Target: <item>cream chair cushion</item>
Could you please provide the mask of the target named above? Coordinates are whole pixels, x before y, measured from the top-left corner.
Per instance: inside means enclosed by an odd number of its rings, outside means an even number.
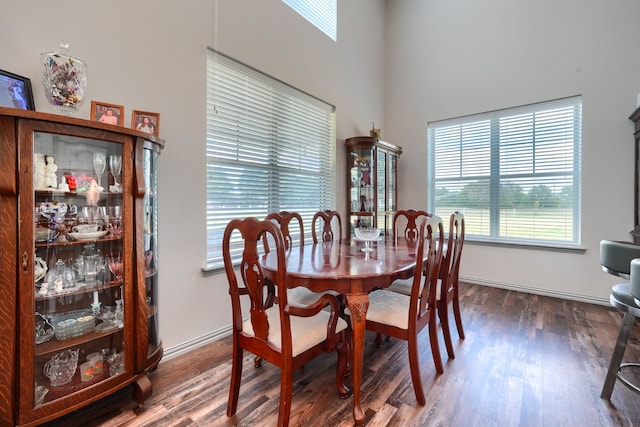
[[[305,317],[291,316],[290,319],[292,342],[292,354],[294,357],[300,354],[319,343],[327,340],[327,328],[330,313],[326,311],[321,311],[317,314],[310,317]],[[281,349],[281,335],[279,307],[275,305],[266,310],[268,321],[270,326],[268,340],[276,347]],[[250,335],[254,335],[253,327],[250,320],[246,320],[243,324],[243,333]],[[348,328],[345,319],[338,318],[336,329],[336,334]]]
[[[377,290],[369,293],[369,307],[366,316],[367,320],[375,321],[382,324],[394,326],[404,330],[408,329],[408,313],[410,301],[410,297],[401,293],[385,290]]]
[[[396,279],[386,290],[410,296],[412,288],[413,282],[413,277],[406,279]],[[441,296],[441,289],[442,283],[441,278],[437,280],[436,296],[436,300],[439,301]],[[422,292],[424,285],[425,279],[422,275],[420,288],[420,292]]]
[[[303,305],[303,306],[310,305],[317,301],[323,294],[314,292],[304,287],[300,286],[299,287],[288,289],[287,295],[287,299],[289,304]],[[327,291],[326,293],[336,296],[340,293],[333,291]]]

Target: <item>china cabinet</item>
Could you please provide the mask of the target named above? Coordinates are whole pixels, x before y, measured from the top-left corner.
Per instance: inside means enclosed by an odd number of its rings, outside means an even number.
[[[379,228],[382,236],[391,233],[393,216],[397,207],[397,169],[398,159],[402,152],[402,148],[374,137],[360,136],[346,139],[346,143],[348,155],[347,162],[348,173],[347,180],[347,208],[349,212],[349,235],[353,235],[353,229],[362,226]]]
[[[630,233],[633,239],[633,241],[636,245],[640,245],[640,107],[633,112],[629,118],[634,122],[634,149],[635,153],[634,170],[635,168],[634,177],[634,228]]]
[[[147,373],[157,366],[162,356],[162,345],[158,334],[157,163],[163,141],[135,130],[63,116],[0,107],[0,365],[0,425],[38,425],[91,403],[129,385],[133,385],[133,398],[140,403],[150,396],[152,387]]]

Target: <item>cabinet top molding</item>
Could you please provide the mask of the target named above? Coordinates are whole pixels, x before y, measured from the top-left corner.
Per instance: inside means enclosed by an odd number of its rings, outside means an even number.
[[[381,148],[386,149],[395,153],[399,155],[402,154],[402,147],[398,146],[382,140],[376,137],[366,136],[357,136],[355,137],[347,138],[345,142],[347,146],[353,149],[362,148],[370,148],[366,146],[376,145]]]
[[[87,128],[92,128],[106,131],[110,131],[144,138],[157,144],[163,149],[165,141],[147,133],[120,126],[111,125],[70,116],[47,113],[3,107],[0,107],[0,116],[9,116],[19,118],[24,118],[71,125],[81,126]]]

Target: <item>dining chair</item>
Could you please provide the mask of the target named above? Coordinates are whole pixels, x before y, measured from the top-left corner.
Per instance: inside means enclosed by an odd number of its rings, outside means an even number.
[[[450,217],[446,249],[444,253],[437,284],[436,297],[439,318],[441,322],[446,349],[449,358],[455,358],[449,323],[449,303],[452,303],[454,317],[459,338],[465,338],[461,315],[459,296],[459,271],[465,232],[465,222],[463,213],[456,211]],[[410,295],[412,286],[412,278],[398,279],[387,289],[394,292]],[[377,344],[381,344],[381,338],[377,336]]]
[[[600,262],[603,270],[608,273],[631,281],[631,283],[616,284],[611,288],[610,299],[611,305],[624,313],[622,322],[614,348],[601,393],[601,398],[610,400],[616,381],[619,380],[626,386],[637,393],[640,393],[640,384],[632,382],[633,375],[624,376],[625,370],[628,374],[628,368],[636,369],[640,368],[640,363],[622,363],[627,343],[631,334],[636,318],[640,318],[640,301],[636,298],[640,296],[640,256],[640,246],[627,242],[604,240],[600,242]]]
[[[304,229],[303,220],[300,214],[296,212],[280,211],[282,212],[273,212],[268,214],[265,218],[265,220],[274,222],[278,224],[283,236],[285,244],[285,250],[292,248],[294,242],[289,228],[292,221],[297,222],[298,226],[297,232],[298,232],[300,246],[304,244]],[[267,236],[265,234],[263,241],[265,252],[269,252],[269,244]]]
[[[459,338],[465,339],[464,331],[462,322],[459,297],[459,272],[465,233],[465,223],[464,214],[456,210],[450,217],[449,230],[447,240],[446,252],[443,256],[442,266],[440,270],[436,298],[438,309],[438,316],[442,325],[443,334],[448,355],[449,358],[454,359],[455,357],[451,336],[449,320],[449,303],[452,303],[454,317]]]
[[[338,211],[332,210],[324,210],[315,213],[312,220],[312,226],[311,226],[313,242],[315,243],[322,242],[327,242],[337,240],[338,242],[342,241],[342,224],[341,217]],[[320,231],[319,227],[322,227]]]
[[[228,281],[232,307],[232,335],[233,347],[232,366],[227,414],[230,417],[236,414],[243,366],[243,352],[246,350],[280,368],[281,372],[280,397],[278,425],[285,426],[289,424],[294,371],[321,354],[337,351],[336,386],[341,397],[348,397],[349,391],[344,384],[344,376],[347,370],[348,348],[345,340],[348,325],[338,314],[339,308],[337,299],[330,295],[322,295],[318,301],[308,306],[288,305],[285,245],[282,233],[276,224],[270,221],[261,221],[255,218],[233,219],[226,226],[222,243],[224,265]],[[266,232],[272,240],[277,260],[276,283],[279,299],[277,303],[270,306],[264,303],[269,300],[272,289],[266,285],[258,247]],[[243,243],[242,258],[239,265],[240,282],[234,266],[238,261],[231,258],[231,241],[237,241],[238,235]],[[250,300],[244,303],[240,301],[245,297]],[[325,312],[324,307],[331,307]]]
[[[444,232],[441,218],[434,214],[420,223],[418,230],[418,243],[416,253],[416,259],[423,262],[417,262],[414,271],[411,295],[406,295],[384,289],[372,291],[369,295],[369,306],[366,315],[366,330],[408,341],[408,353],[411,376],[417,401],[422,405],[426,404],[422,383],[419,362],[419,354],[418,335],[424,328],[428,326],[432,356],[437,373],[443,373],[444,369],[440,353],[436,320],[436,292],[439,270],[442,259],[442,251]]]
[[[399,210],[394,214],[392,224],[392,235],[395,242],[399,236],[400,231],[402,230],[402,235],[408,239],[418,239],[418,226],[421,220],[432,215],[423,210],[418,210],[410,209],[408,210]]]

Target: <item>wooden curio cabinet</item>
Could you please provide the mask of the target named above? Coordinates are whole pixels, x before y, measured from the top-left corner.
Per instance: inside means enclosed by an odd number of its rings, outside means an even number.
[[[147,374],[162,358],[162,345],[158,335],[157,162],[163,144],[161,140],[135,130],[63,116],[0,107],[0,362],[0,425],[38,425],[91,403],[129,385],[133,385],[133,398],[141,403],[151,395],[151,383]]]
[[[350,211],[348,225],[349,236],[353,234],[353,229],[360,226],[375,226],[381,230],[381,235],[391,234],[393,216],[397,208],[397,169],[398,159],[402,152],[402,148],[374,137],[360,136],[346,139],[346,144],[348,153],[347,164],[348,171],[347,180],[347,209]]]

